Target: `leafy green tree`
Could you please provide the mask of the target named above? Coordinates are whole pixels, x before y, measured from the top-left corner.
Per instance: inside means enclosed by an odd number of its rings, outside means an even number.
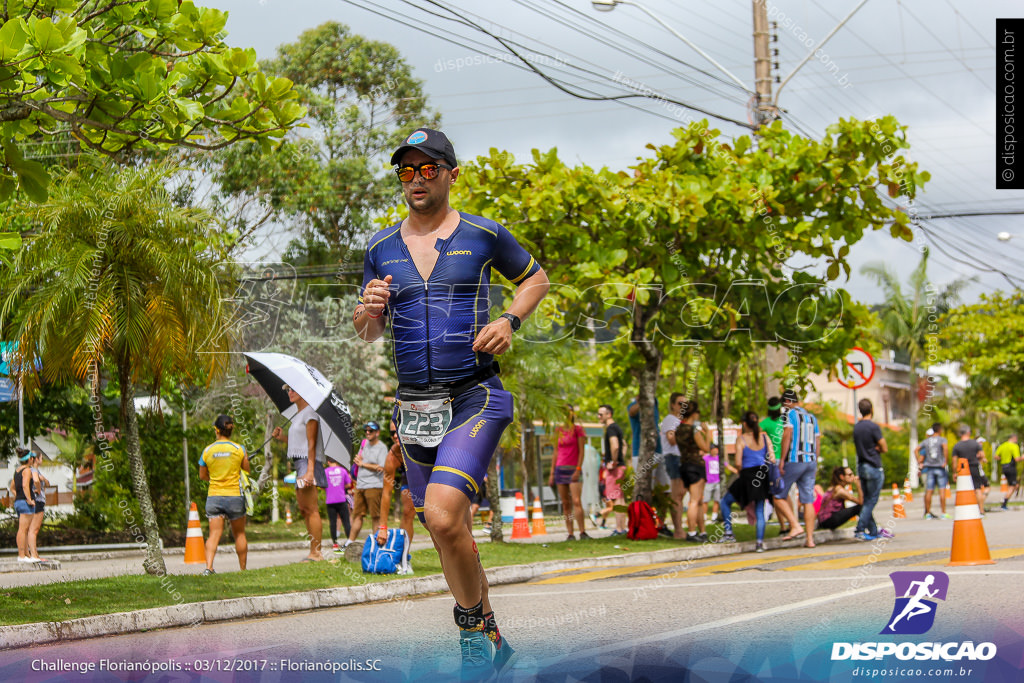
[[[329,22],[301,34],[296,42],[279,46],[277,58],[262,65],[266,72],[294,81],[309,112],[304,130],[295,129],[273,154],[262,155],[250,144],[238,145],[211,159],[214,164],[214,177],[225,199],[236,205],[258,200],[249,211],[235,212],[241,232],[247,223],[274,218],[307,233],[292,245],[301,253],[293,255],[316,261],[334,258],[354,237],[368,231],[373,215],[394,203],[399,189],[392,174],[384,170],[389,154],[412,129],[424,125],[436,126],[440,118],[428,109],[421,81],[413,77],[411,69],[394,46],[355,35],[345,24]]]
[[[926,248],[918,265],[909,277],[907,292],[903,289],[895,272],[884,263],[874,262],[865,264],[860,271],[876,280],[883,290],[884,301],[879,312],[880,324],[878,331],[880,339],[887,348],[908,353],[911,382],[908,467],[912,486],[918,486],[916,451],[918,443],[918,382],[917,369],[924,360],[929,365],[937,362],[939,350],[939,319],[955,305],[961,292],[971,280],[959,278],[939,288],[929,281],[927,274],[928,252]]]
[[[11,195],[18,186],[36,202],[45,199],[48,176],[42,163],[27,158],[22,143],[31,136],[62,131],[93,151],[113,157],[143,146],[182,146],[202,150],[217,150],[241,139],[259,139],[265,146],[270,138],[279,137],[306,113],[287,78],[269,78],[260,71],[253,49],[232,48],[224,43],[227,12],[195,6],[190,0],[125,0],[117,2],[90,0],[6,0],[0,9],[0,137],[4,153],[0,160],[0,200]]]
[[[210,222],[202,211],[173,205],[164,186],[176,170],[167,164],[117,171],[97,166],[70,173],[56,185],[50,201],[25,209],[41,227],[16,256],[13,269],[0,275],[0,330],[9,331],[18,342],[18,370],[29,391],[39,383],[76,383],[90,381],[97,396],[100,372],[107,362],[115,369],[120,396],[121,434],[131,467],[131,480],[148,546],[144,566],[148,573],[165,573],[156,516],[142,458],[134,398],[134,383],[144,379],[158,389],[165,373],[198,379],[216,376],[222,369],[229,341],[218,324],[220,289],[204,239]],[[106,430],[96,424],[97,437]],[[39,360],[42,369],[31,371]]]
[[[848,251],[867,231],[888,227],[895,238],[911,238],[907,215],[882,203],[879,187],[912,197],[928,176],[898,154],[908,146],[904,130],[892,116],[873,121],[843,120],[829,127],[821,142],[798,137],[776,123],[764,130],[756,143],[744,136],[727,145],[706,123],[674,130],[675,143],[657,146],[626,172],[565,166],[555,152],[534,152],[531,164],[516,165],[510,155],[493,150],[474,167],[467,167],[454,188],[456,207],[499,220],[530,246],[550,275],[553,296],[562,302],[562,328],[567,335],[586,334],[589,327],[613,325],[614,343],[629,343],[639,351],[637,364],[619,370],[637,379],[644,423],[640,468],[649,470],[656,437],[652,408],[660,370],[667,350],[687,345],[701,345],[709,370],[724,370],[759,344],[775,344],[799,353],[799,364],[808,371],[830,367],[852,344],[859,315],[845,291],[823,288],[849,270]],[[787,262],[803,257],[828,265],[825,278],[787,268]],[[636,497],[650,499],[650,478],[638,484]]]
[[[1018,413],[1024,400],[1024,293],[1015,291],[1008,293],[998,292],[980,295],[980,302],[951,309],[941,321],[944,343],[937,353],[940,360],[960,363],[961,369],[969,378],[971,388],[975,402],[981,407],[1010,414]]]

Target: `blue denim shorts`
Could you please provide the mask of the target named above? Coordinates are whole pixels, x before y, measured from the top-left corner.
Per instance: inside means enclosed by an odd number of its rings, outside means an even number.
[[[923,467],[922,472],[925,476],[925,490],[943,489],[947,486],[949,481],[946,469],[942,467]]]
[[[31,515],[36,513],[36,509],[28,505],[27,501],[23,500],[16,500],[14,503],[14,509],[19,515],[24,514]]]
[[[206,512],[207,518],[216,517],[225,517],[232,521],[245,516],[245,499],[241,496],[208,496],[206,503]]]
[[[664,464],[670,479],[682,479],[681,468],[681,456],[674,454],[664,454]]]
[[[783,474],[784,482],[784,493],[782,497],[786,497],[794,483],[797,487],[799,502],[803,504],[813,504],[815,498],[814,487],[817,462],[785,462]]]

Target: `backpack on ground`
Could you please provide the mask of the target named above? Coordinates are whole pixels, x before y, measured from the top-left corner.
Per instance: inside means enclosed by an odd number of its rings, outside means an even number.
[[[396,574],[401,563],[407,541],[404,529],[388,529],[387,539],[385,544],[381,547],[376,541],[376,536],[372,534],[365,540],[361,559],[363,572],[374,574]]]
[[[640,500],[628,504],[628,538],[635,540],[651,540],[657,538],[659,524],[655,512],[647,502]]]

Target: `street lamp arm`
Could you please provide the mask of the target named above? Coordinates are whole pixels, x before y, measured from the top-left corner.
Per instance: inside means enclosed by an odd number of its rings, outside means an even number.
[[[788,82],[815,54],[817,50],[823,47],[839,30],[843,26],[866,4],[868,0],[862,0],[859,4],[827,34],[817,47],[809,52],[805,57],[781,82],[775,93],[773,103],[777,108],[780,93]]]
[[[685,37],[642,4],[628,0],[616,0],[615,4],[619,4],[635,6],[646,14],[686,44],[728,77],[747,93],[753,94],[753,91],[738,78],[730,72],[704,51]]]

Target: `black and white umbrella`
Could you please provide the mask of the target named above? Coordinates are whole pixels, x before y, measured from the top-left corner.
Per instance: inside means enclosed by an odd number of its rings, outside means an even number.
[[[248,361],[247,371],[262,387],[284,417],[291,419],[299,412],[295,405],[290,402],[283,386],[287,385],[309,404],[322,419],[320,432],[325,455],[346,467],[350,466],[354,437],[351,414],[347,403],[320,371],[299,359],[281,353],[243,353]]]

